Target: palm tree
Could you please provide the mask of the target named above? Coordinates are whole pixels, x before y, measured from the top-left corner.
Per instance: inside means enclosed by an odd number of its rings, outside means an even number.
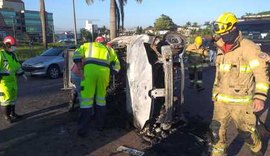
[[[127,0],[121,0],[117,1],[119,2],[119,9],[116,2],[116,0],[110,0],[110,38],[112,39],[116,37],[117,27],[117,22],[119,27],[119,18],[121,13],[122,25],[122,30],[124,25],[124,23],[123,25],[124,21],[124,6],[127,2]],[[92,4],[95,1],[93,0],[85,0],[88,5]],[[143,1],[141,0],[135,0],[140,3]],[[120,14],[118,13],[121,12]]]
[[[47,48],[47,33],[46,20],[46,16],[45,5],[44,0],[40,0],[40,16],[42,28],[42,32],[43,44],[44,48],[48,49]]]
[[[124,7],[127,3],[127,0],[118,0],[120,13],[121,13],[121,22],[122,24],[121,29],[124,30]],[[141,0],[135,0],[139,3],[140,3],[143,1]]]
[[[113,39],[116,37],[116,5],[115,0],[110,0],[110,38]]]

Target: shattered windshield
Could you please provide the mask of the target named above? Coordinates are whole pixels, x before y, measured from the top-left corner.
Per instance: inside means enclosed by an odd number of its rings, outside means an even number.
[[[248,38],[252,40],[255,40],[270,41],[270,21],[266,22],[268,21],[262,22],[261,20],[260,22],[254,21],[250,21],[247,22],[243,21],[244,22],[239,22],[237,26],[241,31],[244,37]]]

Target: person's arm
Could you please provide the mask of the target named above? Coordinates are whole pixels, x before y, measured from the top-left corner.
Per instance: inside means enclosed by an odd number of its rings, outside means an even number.
[[[204,58],[203,62],[205,63],[206,62],[210,62],[209,53],[209,49],[207,49],[203,47],[203,60]]]
[[[119,72],[121,68],[119,60],[117,54],[113,48],[109,48],[110,56],[111,56],[110,61],[112,65],[113,70],[117,72]]]
[[[218,94],[220,89],[219,88],[219,83],[218,85],[219,81],[219,76],[220,70],[219,72],[219,67],[220,66],[216,65],[215,76],[215,78],[212,91],[212,101],[216,101],[217,95]],[[216,63],[217,64],[221,63],[220,62],[220,58],[219,57],[221,56],[217,56]],[[216,53],[220,53],[219,51]]]
[[[4,54],[0,54],[0,80],[1,80],[3,76],[9,76],[10,75],[8,71],[7,72],[5,68],[4,65],[5,67],[4,63],[4,59],[3,55]],[[2,51],[0,51],[0,53],[2,53]]]
[[[84,57],[84,55],[86,48],[86,44],[81,45],[79,48],[76,49],[73,56],[73,60],[76,65],[81,72],[83,68],[83,66],[82,61]]]
[[[251,69],[255,77],[255,82],[256,84],[255,91],[253,99],[254,99],[253,104],[254,112],[256,112],[261,111],[264,107],[264,103],[267,98],[267,94],[269,89],[269,81],[267,60],[269,60],[269,58],[268,54],[261,52],[260,48],[256,45],[253,43],[252,43],[245,49],[243,49],[249,53],[246,55],[244,55],[244,57],[248,62]]]

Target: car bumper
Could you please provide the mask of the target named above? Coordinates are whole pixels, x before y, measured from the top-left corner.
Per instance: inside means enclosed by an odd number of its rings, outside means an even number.
[[[22,68],[25,72],[27,75],[46,75],[46,68],[44,67],[22,67]]]

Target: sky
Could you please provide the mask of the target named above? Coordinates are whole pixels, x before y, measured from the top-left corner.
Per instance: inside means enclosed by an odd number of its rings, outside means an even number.
[[[238,18],[247,13],[256,13],[264,11],[270,11],[270,0],[145,0],[141,3],[137,3],[136,0],[129,0],[125,7],[125,28],[133,28],[141,25],[143,28],[154,25],[155,20],[163,14],[169,16],[176,25],[183,25],[188,22],[202,24],[206,21],[213,21],[223,12],[234,12]],[[93,4],[88,6],[85,2],[85,0],[75,0],[76,17],[77,29],[85,27],[85,20],[92,20],[92,22],[100,27],[105,26],[109,29],[109,6],[110,0],[94,0]],[[73,0],[45,0],[46,11],[53,13],[54,23],[56,32],[73,30],[73,15],[72,4]],[[26,10],[34,10],[39,11],[39,0],[24,0]]]

